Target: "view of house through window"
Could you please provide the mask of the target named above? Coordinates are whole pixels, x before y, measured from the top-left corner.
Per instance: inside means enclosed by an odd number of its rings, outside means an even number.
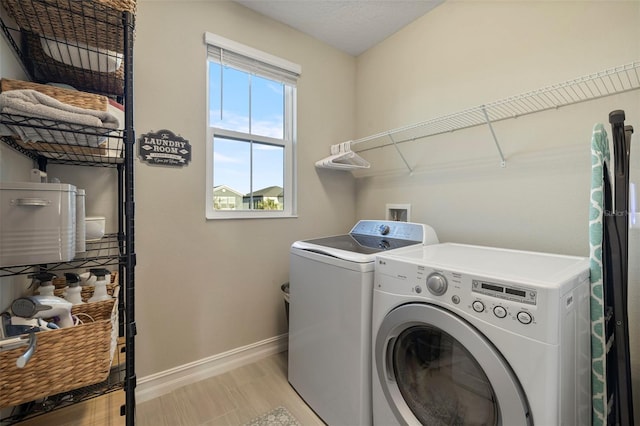
[[[277,211],[293,213],[293,163],[293,134],[295,114],[295,85],[288,79],[279,79],[277,69],[273,73],[264,62],[260,64],[258,71],[254,68],[255,62],[239,55],[234,55],[229,63],[225,60],[227,53],[224,49],[216,49],[209,46],[208,72],[209,96],[208,103],[209,125],[212,137],[212,159],[207,159],[211,167],[207,171],[212,173],[211,201],[213,212],[246,211]]]
[[[234,140],[214,135],[214,174],[213,201],[215,210],[284,210],[284,148],[280,146],[261,143],[249,140]]]

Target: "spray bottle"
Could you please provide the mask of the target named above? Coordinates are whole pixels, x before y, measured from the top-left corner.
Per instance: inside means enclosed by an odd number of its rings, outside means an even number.
[[[92,274],[88,271],[81,274],[79,274],[81,287],[82,286],[94,286],[96,281],[96,276]]]
[[[77,273],[65,273],[65,276],[68,287],[66,291],[65,299],[70,302],[74,305],[83,304],[81,296],[81,291],[82,289],[79,283],[80,279]]]
[[[91,273],[95,275],[97,278],[95,285],[94,292],[93,296],[87,301],[91,302],[95,302],[107,300],[111,299],[107,292],[107,284],[110,280],[110,271],[103,269],[90,269]]]
[[[38,290],[40,295],[47,296],[54,296],[54,292],[55,288],[52,282],[57,276],[55,274],[47,272],[40,272],[33,274],[29,275],[28,277],[33,279],[33,283],[38,282],[39,284]]]

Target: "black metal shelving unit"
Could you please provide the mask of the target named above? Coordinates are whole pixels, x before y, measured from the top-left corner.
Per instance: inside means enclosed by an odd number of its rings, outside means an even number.
[[[124,131],[83,126],[60,121],[0,113],[0,123],[14,129],[27,128],[31,131],[50,132],[56,140],[41,143],[25,142],[14,136],[0,136],[3,142],[34,161],[45,172],[48,164],[57,164],[116,168],[118,183],[118,233],[105,236],[99,243],[87,243],[87,251],[70,262],[42,265],[24,265],[0,268],[0,277],[29,274],[36,268],[52,271],[118,265],[119,293],[120,335],[124,340],[124,370],[121,366],[116,369],[115,379],[110,376],[106,382],[67,393],[48,397],[44,404],[24,404],[20,413],[7,419],[0,419],[0,425],[9,424],[115,390],[125,388],[125,402],[120,414],[126,417],[126,425],[135,425],[135,337],[136,333],[134,288],[136,256],[134,242],[135,209],[134,194],[134,150],[135,136],[133,124],[133,45],[135,26],[135,0],[1,0],[3,11],[0,27],[31,80],[38,83],[64,83],[82,91],[105,95],[124,104]],[[84,67],[74,67],[57,61],[42,51],[41,40],[50,41],[61,51],[67,46],[73,49],[83,48],[96,55],[88,58],[81,56],[79,60],[87,62]],[[102,61],[95,62],[96,56],[111,60],[117,53],[123,64],[115,71],[106,71]],[[102,140],[107,138],[109,143],[98,146],[85,141]]]

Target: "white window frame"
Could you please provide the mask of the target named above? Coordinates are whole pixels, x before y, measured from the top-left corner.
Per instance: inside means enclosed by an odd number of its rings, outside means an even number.
[[[205,214],[207,219],[238,219],[261,218],[284,218],[297,217],[297,186],[296,143],[297,139],[296,90],[296,85],[285,84],[284,109],[284,139],[279,139],[211,127],[210,123],[209,86],[209,55],[207,55],[206,84],[207,103],[206,110],[206,181]],[[213,200],[213,184],[214,156],[213,141],[216,136],[242,140],[250,140],[260,143],[266,143],[284,147],[284,198],[285,202],[283,210],[215,210]],[[297,75],[301,75],[301,66],[267,53],[211,33],[205,33],[205,44],[214,46],[224,50],[233,52],[275,67],[283,69]]]

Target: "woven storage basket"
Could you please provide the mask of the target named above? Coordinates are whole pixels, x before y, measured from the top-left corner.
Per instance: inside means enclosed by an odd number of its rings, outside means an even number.
[[[39,0],[35,1],[23,0],[2,0],[2,4],[21,28],[39,34],[64,40],[81,42],[90,46],[106,49],[123,53],[123,32],[122,11],[136,12],[136,0]]]
[[[0,81],[0,91],[4,92],[12,90],[25,89],[32,89],[45,94],[62,102],[74,106],[82,108],[103,111],[107,111],[108,105],[108,97],[59,87],[17,80],[2,78]]]
[[[23,369],[17,368],[15,360],[27,350],[24,346],[0,352],[0,408],[15,405],[105,381],[109,374],[112,358],[117,342],[117,299],[106,301],[79,305],[72,307],[72,313],[80,318],[84,324],[57,330],[38,332],[35,353]],[[93,318],[95,322],[89,322],[88,317],[78,314],[86,314]]]
[[[59,62],[47,56],[42,47],[39,36],[36,34],[25,32],[27,54],[33,61],[36,67],[40,69],[43,74],[47,76],[50,81],[59,82],[63,82],[81,90],[86,90],[113,95],[122,95],[124,92],[124,61],[119,69],[111,73],[94,71],[76,67]]]

